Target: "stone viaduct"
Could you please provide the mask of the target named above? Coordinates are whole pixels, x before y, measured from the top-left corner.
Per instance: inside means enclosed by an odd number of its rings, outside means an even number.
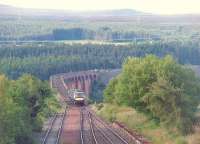
[[[99,75],[99,71],[95,70],[92,70],[88,71],[72,72],[60,74],[55,75],[50,78],[52,88],[53,87],[63,87],[64,85],[65,90],[74,89],[78,89],[83,91],[89,96],[91,89],[92,82],[97,79]]]
[[[92,82],[96,80],[97,80],[98,76],[98,72],[96,71],[83,71],[79,72],[67,73],[61,76],[62,80],[62,81],[66,89],[77,89],[81,90],[85,92],[87,96],[89,96],[91,88]]]
[[[105,84],[113,77],[117,75],[117,74],[121,71],[117,69],[115,70],[92,70],[76,72],[72,72],[60,74],[55,75],[51,76],[50,80],[51,82],[51,86],[54,87],[58,87],[63,90],[60,91],[63,91],[63,95],[66,95],[66,90],[73,89],[77,89],[81,90],[85,92],[88,97],[89,95],[91,90],[92,82],[96,80],[100,80],[104,82]]]

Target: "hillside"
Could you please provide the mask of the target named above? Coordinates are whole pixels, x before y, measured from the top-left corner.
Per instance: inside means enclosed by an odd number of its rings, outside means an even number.
[[[67,10],[59,10],[41,9],[33,9],[21,8],[5,5],[0,5],[0,7],[1,11],[0,16],[19,16],[23,17],[32,16],[36,16],[45,18],[51,18],[49,17],[58,18],[66,19],[71,18],[92,18],[96,18],[117,17],[132,17],[136,15],[142,15],[146,14],[144,13],[129,9],[110,10],[94,11],[72,11],[74,12]]]
[[[6,5],[4,5],[0,4],[0,9],[1,11],[0,15],[0,19],[17,18],[17,19],[30,18],[38,19],[39,18],[44,20],[45,19],[62,20],[75,21],[79,20],[98,21],[115,21],[113,22],[120,21],[128,21],[145,23],[149,22],[152,23],[199,23],[200,21],[200,15],[196,14],[175,15],[156,15],[154,14],[137,11],[133,9],[115,9],[111,10],[91,11],[78,11],[62,10],[42,9],[34,9],[22,8]]]

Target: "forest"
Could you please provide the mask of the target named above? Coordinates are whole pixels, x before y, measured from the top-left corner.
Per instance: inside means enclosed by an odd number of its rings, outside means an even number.
[[[110,21],[81,21],[59,20],[25,19],[4,19],[0,17],[0,41],[25,41],[30,40],[40,41],[47,40],[51,41],[60,40],[75,40],[79,39],[104,40],[109,40],[113,41],[118,40],[135,40],[139,41],[150,40],[178,40],[176,39],[183,40],[194,40],[199,39],[199,34],[200,26],[196,23],[171,23],[149,22],[145,22],[117,21],[114,22]]]
[[[61,43],[57,42],[52,42],[18,43],[6,43],[0,45],[0,73],[6,74],[9,78],[16,79],[25,73],[31,74],[43,80],[47,80],[51,75],[59,73],[92,69],[106,69],[121,68],[121,65],[128,56],[132,56],[143,57],[146,55],[151,54],[157,55],[159,57],[163,57],[168,54],[172,55],[178,63],[189,65],[200,65],[200,59],[199,42],[189,41],[181,42],[183,41],[168,41],[166,42],[139,42],[125,45],[105,44],[69,44],[62,42]]]
[[[51,114],[57,111],[60,107],[57,100],[54,96],[54,94],[49,86],[48,82],[42,81],[37,78],[30,75],[24,75],[20,77],[16,80],[12,80],[8,79],[5,75],[0,75],[0,144],[34,144],[33,136],[33,132],[41,130],[44,120]]]
[[[150,40],[160,40],[159,36],[153,35],[148,34],[144,35],[138,33],[132,32],[134,31],[129,32],[125,32],[115,31],[113,32],[111,28],[107,27],[103,27],[96,30],[91,30],[80,28],[62,29],[55,29],[52,36],[53,38],[53,40],[98,40],[113,41],[117,42],[118,41],[125,41],[123,42],[130,41],[134,41]]]
[[[42,20],[38,21],[32,20],[27,21],[27,20],[22,21],[12,20],[2,20],[0,23],[0,41],[12,41],[14,40],[19,41],[23,41],[32,40],[39,41],[48,40],[48,41],[67,40],[112,40],[110,41],[117,40],[143,40],[148,39],[157,40],[161,39],[159,35],[149,33],[145,33],[141,30],[124,30],[119,27],[120,25],[123,26],[124,24],[119,22],[119,25],[112,23],[106,24],[108,23],[101,23],[95,22],[94,24],[83,22],[74,22],[54,21]],[[129,23],[125,23],[125,26],[126,25],[131,28]]]

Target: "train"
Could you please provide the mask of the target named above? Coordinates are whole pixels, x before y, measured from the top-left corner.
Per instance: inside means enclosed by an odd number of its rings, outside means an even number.
[[[70,93],[70,98],[73,100],[74,104],[85,105],[87,96],[86,96],[85,92],[77,89],[71,89],[69,93]]]

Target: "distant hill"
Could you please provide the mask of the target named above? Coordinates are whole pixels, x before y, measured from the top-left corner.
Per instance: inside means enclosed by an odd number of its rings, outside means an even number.
[[[21,18],[30,18],[37,19],[39,18],[43,20],[46,19],[60,20],[77,21],[83,20],[92,21],[114,21],[112,22],[121,21],[129,21],[143,23],[200,23],[200,15],[196,14],[176,15],[156,15],[142,12],[131,9],[123,9],[111,10],[91,11],[80,11],[60,10],[40,9],[36,9],[20,8],[7,5],[0,5],[0,19]]]
[[[85,15],[90,16],[100,16],[104,17],[102,16],[116,17],[125,16],[129,17],[137,15],[142,15],[147,14],[142,12],[141,12],[130,9],[119,9],[117,10],[108,10],[96,11],[92,11],[84,12],[80,15],[85,16],[83,15],[87,16]]]
[[[1,11],[0,15],[13,15],[18,13],[19,12],[19,8],[18,10],[17,8],[5,5],[0,5],[0,9]]]
[[[66,12],[59,10],[55,10],[39,9],[35,9],[21,8],[5,5],[0,5],[0,11],[1,9],[0,16],[23,16],[21,17],[26,16],[57,16],[61,15],[62,16],[64,14],[66,14]]]
[[[146,13],[144,13],[129,9],[110,10],[94,11],[83,11],[77,12],[79,11],[74,12],[65,10],[59,10],[41,9],[33,9],[21,8],[5,5],[0,5],[0,16],[30,16],[47,17],[51,17],[56,18],[54,17],[61,18],[69,18],[73,17],[78,18],[82,18],[101,17],[123,17],[121,16],[127,17],[131,17],[137,15],[142,15]]]

